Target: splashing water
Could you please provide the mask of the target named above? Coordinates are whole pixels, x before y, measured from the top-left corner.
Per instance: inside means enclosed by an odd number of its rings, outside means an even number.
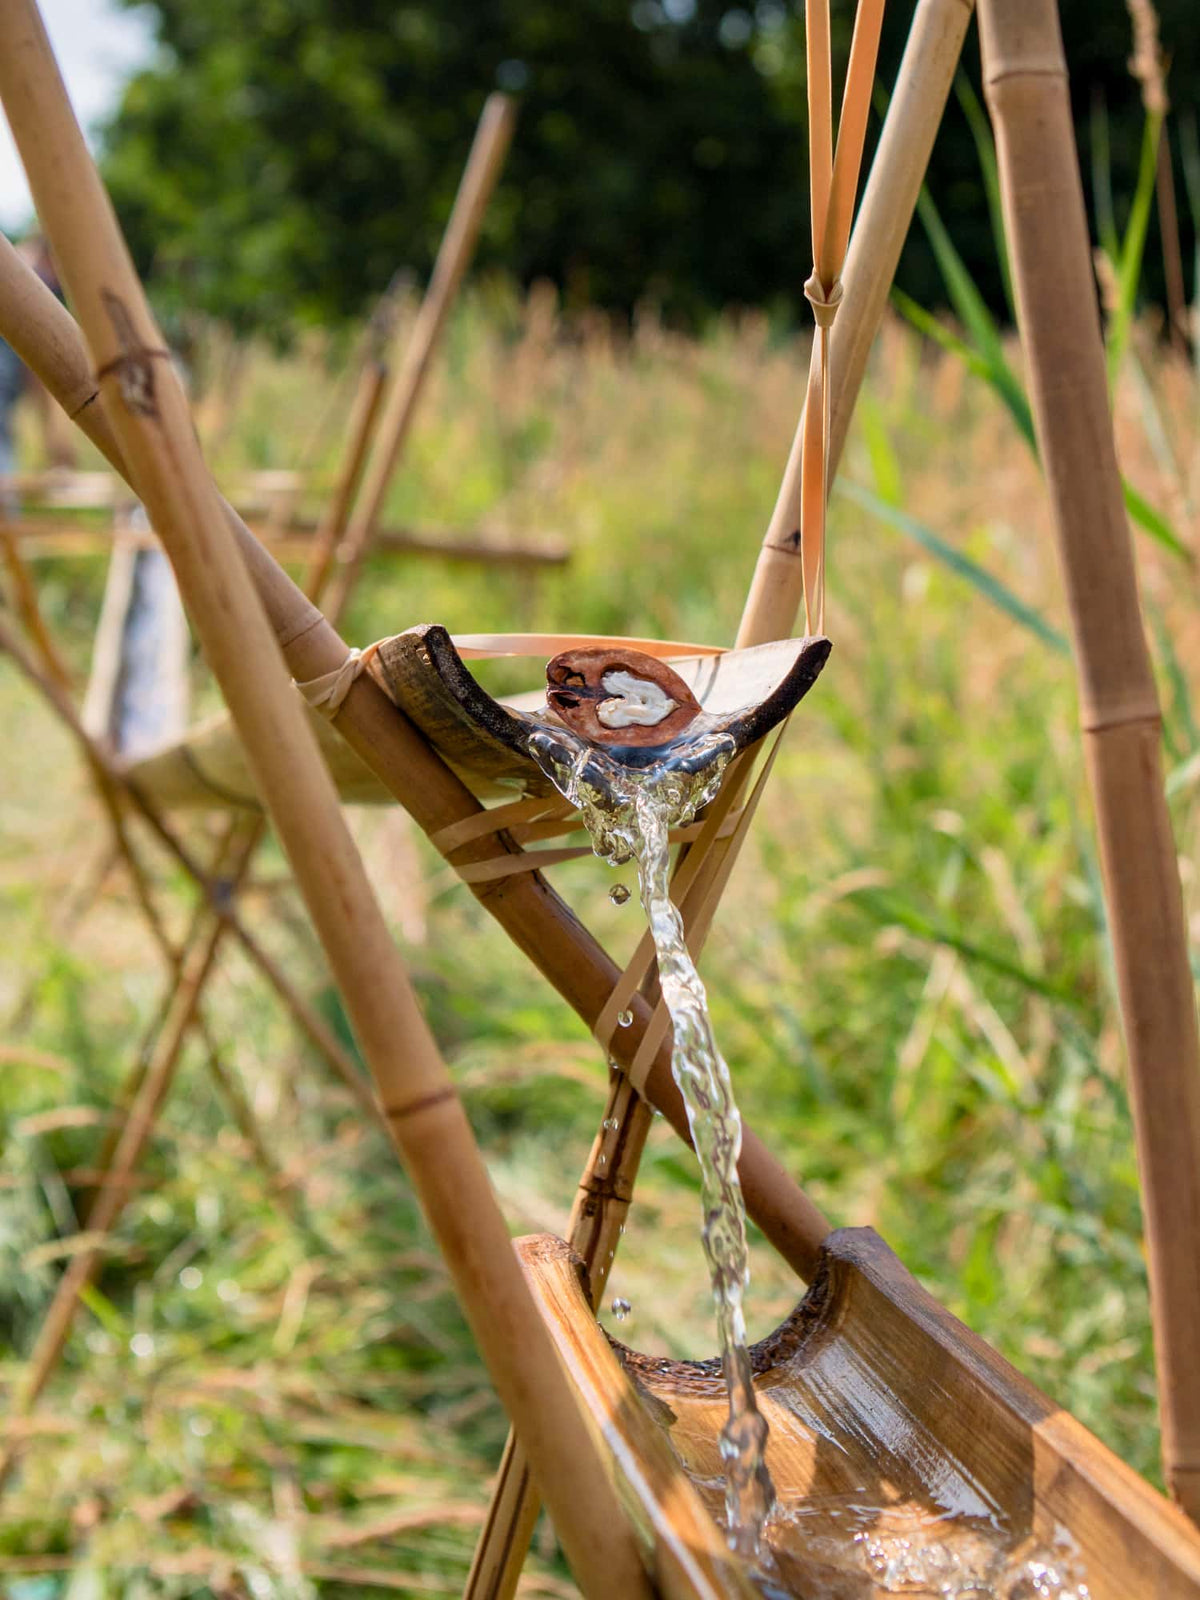
[[[755,1402],[742,1301],[749,1277],[745,1211],[737,1169],[742,1130],[729,1070],[716,1045],[707,1008],[706,993],[686,945],[682,920],[669,892],[669,829],[687,824],[716,793],[735,747],[730,736],[705,728],[700,719],[654,763],[633,769],[560,727],[542,726],[529,738],[530,753],[559,790],[579,809],[597,854],[613,865],[636,861],[641,897],[657,952],[659,983],[673,1023],[672,1073],[683,1097],[702,1179],[703,1243],[712,1282],[730,1414],[719,1443],[725,1470],[726,1519],[731,1547],[749,1558],[755,1555],[775,1495],[764,1459],[768,1427]]]

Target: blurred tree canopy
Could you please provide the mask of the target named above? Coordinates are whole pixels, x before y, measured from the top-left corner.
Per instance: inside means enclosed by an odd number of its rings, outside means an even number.
[[[400,266],[427,274],[486,92],[498,86],[520,93],[522,107],[514,147],[485,225],[479,259],[525,281],[548,276],[573,300],[625,310],[649,298],[674,320],[692,323],[730,303],[795,313],[812,260],[808,238],[803,16],[781,0],[760,0],[752,9],[718,0],[255,0],[149,0],[157,19],[158,59],[131,81],[105,136],[103,169],[135,253],[165,312],[186,305],[244,327],[280,333],[299,322],[333,322],[363,312]],[[1130,24],[1123,0],[1061,0],[1086,183],[1090,172],[1089,124],[1097,103],[1106,109],[1118,222],[1134,187],[1143,116],[1137,85],[1129,78]],[[963,113],[953,101],[931,166],[930,187],[973,274],[999,310],[1002,300],[978,159]],[[1194,106],[1200,86],[1200,37],[1189,0],[1163,0],[1159,8],[1175,106]],[[941,300],[941,281],[917,226],[901,265],[900,284],[925,305]],[[893,83],[912,8],[894,2],[886,17],[879,79]],[[835,52],[844,65],[853,7],[835,0]],[[963,64],[978,93],[978,47],[971,35]],[[1161,256],[1154,232],[1147,255],[1152,289]]]

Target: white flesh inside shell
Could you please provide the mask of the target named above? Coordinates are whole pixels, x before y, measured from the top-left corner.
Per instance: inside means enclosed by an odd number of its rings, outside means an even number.
[[[596,714],[602,726],[613,729],[635,726],[657,726],[677,707],[678,702],[669,696],[657,682],[636,677],[629,672],[617,670],[606,673],[601,680],[603,688],[613,697],[599,703]]]

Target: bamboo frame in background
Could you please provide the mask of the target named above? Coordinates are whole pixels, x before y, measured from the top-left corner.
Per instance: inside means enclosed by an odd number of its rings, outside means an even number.
[[[213,851],[213,865],[206,874],[187,853],[134,784],[123,778],[78,725],[70,703],[52,694],[49,699],[83,747],[147,918],[168,957],[173,989],[165,999],[153,1049],[139,1053],[117,1099],[128,1112],[128,1125],[115,1131],[103,1145],[97,1165],[104,1173],[87,1218],[88,1233],[104,1235],[115,1225],[131,1191],[131,1177],[144,1152],[171,1087],[190,1031],[198,1024],[199,1004],[227,931],[232,930],[293,1011],[304,1032],[325,1055],[350,1092],[373,1119],[382,1120],[372,1093],[345,1051],[230,911],[267,826],[262,815],[229,819]],[[507,97],[493,94],[485,105],[439,256],[441,268],[431,335],[422,341],[420,364],[403,366],[394,391],[409,422],[414,414],[419,390],[453,294],[463,276],[512,131],[516,107]],[[203,890],[210,917],[200,916],[193,924],[181,950],[170,948],[124,826],[117,795],[125,793]],[[363,471],[389,368],[383,351],[368,349],[338,483],[315,546],[305,589],[315,600],[325,584]],[[62,1277],[32,1352],[20,1401],[22,1413],[34,1406],[58,1364],[84,1289],[99,1266],[101,1250],[82,1251]],[[376,525],[372,521],[358,550],[359,560],[341,587],[342,602],[348,600]],[[0,1453],[0,1487],[15,1464],[15,1451]],[[214,895],[212,883],[217,862],[226,862],[221,900]],[[398,448],[389,453],[389,472],[400,458]]]
[[[1129,1084],[1139,1156],[1158,1373],[1164,1465],[1170,1491],[1193,1518],[1200,1518],[1200,1046],[1176,854],[1161,772],[1159,706],[1139,609],[1136,571],[1115,451],[1088,230],[1069,100],[1066,66],[1055,0],[979,0],[985,90],[994,126],[1022,344],[1028,365],[1038,442],[1047,477],[1074,638],[1084,744],[1097,819],[1107,906],[1129,1061]]]
[[[252,589],[197,446],[183,395],[136,279],[112,211],[75,120],[33,0],[10,0],[0,14],[0,94],[42,219],[92,348],[110,422],[152,520],[172,559],[190,614],[234,716],[371,1067],[390,1126],[444,1254],[491,1375],[510,1414],[519,1418],[565,1550],[585,1594],[651,1594],[629,1530],[524,1279],[464,1113],[418,1005],[350,837],[302,707],[288,681],[266,616]]]
[[[120,474],[130,477],[121,449],[100,406],[85,347],[72,317],[0,235],[0,332]],[[470,890],[590,1029],[595,1025],[620,975],[618,968],[539,872],[530,872],[495,880],[469,883]],[[432,839],[452,824],[480,815],[484,807],[366,673],[357,679],[343,703],[334,725],[385,787]],[[347,645],[247,529],[232,507],[220,503],[295,679],[302,682],[340,671],[349,653]],[[739,1171],[749,1214],[802,1279],[812,1271],[826,1229],[813,1225],[820,1214],[753,1132],[745,1128]],[[688,1141],[686,1113],[670,1072],[669,1047],[659,1048],[647,1076],[646,1096]],[[488,833],[442,852],[453,866],[525,854],[507,834]],[[626,1068],[637,1054],[652,1014],[644,998],[632,1000],[630,1026],[618,1029],[608,1048],[618,1064]]]

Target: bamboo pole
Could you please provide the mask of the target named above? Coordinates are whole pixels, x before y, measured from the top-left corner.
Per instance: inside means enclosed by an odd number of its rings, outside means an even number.
[[[342,537],[360,482],[368,451],[378,418],[388,375],[386,355],[380,347],[371,348],[361,373],[347,429],[348,442],[334,491],[323,512],[315,533],[315,546],[305,578],[305,591],[313,599],[319,599],[329,578],[338,544]]]
[[[586,1594],[651,1594],[629,1527],[523,1276],[466,1117],[389,936],[298,700],[281,667],[276,639],[249,583],[195,440],[187,408],[65,93],[40,17],[32,0],[10,0],[0,13],[0,95],[38,207],[92,350],[110,421],[149,514],[168,549],[200,639],[234,716],[377,1082],[382,1103],[501,1398],[520,1427],[573,1571]]]
[[[510,143],[516,115],[515,102],[503,93],[492,93],[485,105],[428,287],[387,402],[367,468],[362,492],[337,553],[340,570],[332,582],[325,611],[335,623],[344,611],[359,568],[374,535],[392,476],[407,438],[446,318],[476,244],[483,217]]]
[[[853,409],[883,312],[957,66],[974,0],[919,0],[842,274],[843,299],[830,333],[830,475],[835,471],[844,446]],[[791,636],[803,596],[803,577],[800,548],[800,473],[804,423],[802,414],[752,580],[736,644],[743,647]],[[820,364],[814,359],[809,372],[808,396],[815,397],[820,387]]]
[[[1175,849],[1161,775],[1159,707],[1139,610],[1136,573],[1113,437],[1095,287],[1057,11],[1053,0],[979,0],[984,82],[995,131],[1022,341],[1029,371],[1035,423],[1049,489],[1074,638],[1084,742],[1096,814],[1113,950],[1129,1060],[1129,1078],[1143,1194],[1166,1478],[1173,1495],[1193,1517],[1200,1517],[1200,1050]]]
[[[533,872],[469,886],[477,899],[588,1026],[594,1026],[620,974],[618,968],[541,875]],[[0,332],[122,475],[127,475],[122,453],[97,398],[78,330],[69,314],[0,236]],[[349,692],[334,726],[428,835],[481,812],[481,804],[367,674]],[[349,654],[345,643],[243,524],[231,506],[221,506],[295,679],[302,682],[339,670]],[[788,1263],[803,1277],[820,1246],[825,1231],[814,1232],[810,1202],[752,1132],[745,1128],[739,1172],[749,1214]],[[670,1047],[664,1044],[651,1066],[645,1094],[687,1141],[686,1110],[670,1073]],[[638,996],[631,1003],[632,1020],[609,1044],[610,1053],[624,1067],[634,1060],[652,1014],[648,1003]],[[461,864],[523,853],[507,835],[489,834],[448,853]]]
[[[833,330],[830,456],[836,462],[843,444],[959,58],[971,10],[970,0],[920,0],[843,271],[844,300]],[[598,1309],[632,1194],[653,1110],[623,1076],[613,1079],[602,1125],[579,1185],[568,1240],[586,1265],[592,1305]],[[799,536],[799,489],[804,420],[802,416],[747,600],[738,638],[740,647],[790,635],[804,591]],[[464,1600],[512,1600],[536,1522],[539,1502],[518,1437],[510,1431],[464,1593]],[[733,864],[735,850],[717,844],[701,868],[695,895],[684,909],[689,948],[697,959],[707,936],[716,904]],[[828,1224],[814,1206],[803,1235],[813,1248],[799,1273],[809,1279]],[[827,82],[810,80],[810,102],[827,103],[831,92]],[[725,781],[745,784],[751,765],[743,762]],[[828,233],[824,209],[813,217],[814,238]],[[779,542],[779,529],[790,516],[794,536]],[[824,22],[818,6],[809,15],[819,34]],[[820,154],[832,172],[833,151]],[[847,216],[838,219],[838,228],[850,228]],[[652,986],[645,998],[658,998]]]

